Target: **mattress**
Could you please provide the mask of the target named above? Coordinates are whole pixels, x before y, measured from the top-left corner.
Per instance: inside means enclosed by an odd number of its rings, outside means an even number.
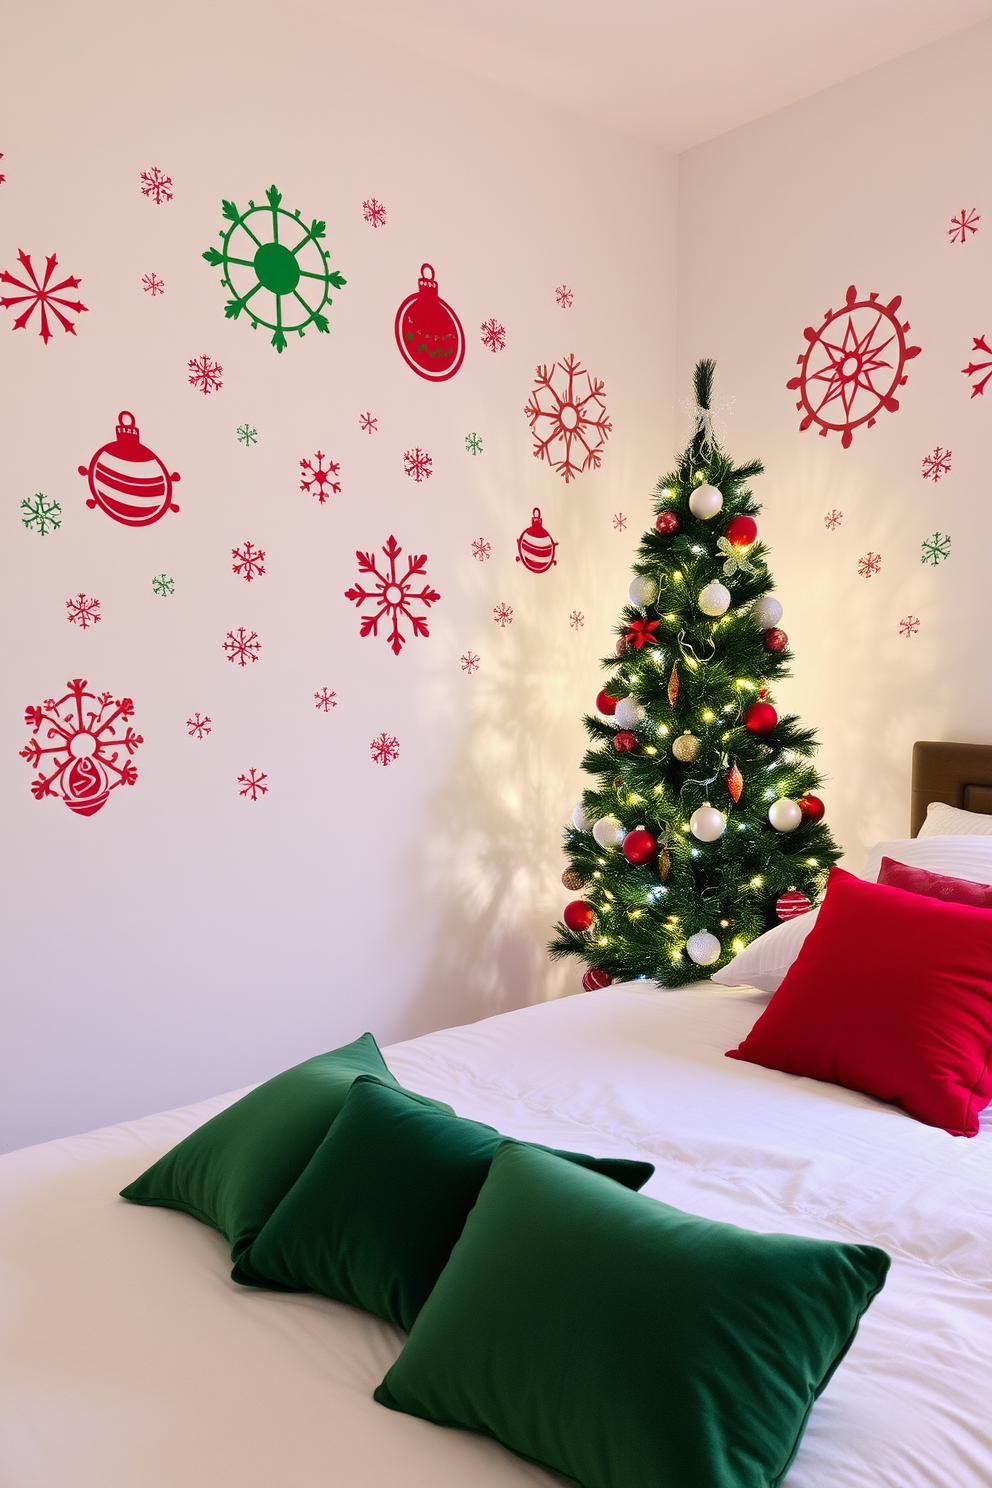
[[[701,984],[670,993],[639,983],[544,1004],[399,1044],[383,1052],[399,1081],[515,1136],[604,1155],[648,1157],[658,1168],[644,1192],[696,1213],[758,1229],[874,1243],[894,1257],[889,1279],[812,1416],[787,1488],[987,1488],[992,1479],[992,1127],[988,1112],[976,1139],[953,1138],[859,1094],[723,1058],[751,1026],[765,1000],[751,991]],[[182,1213],[127,1205],[116,1192],[164,1151],[243,1091],[196,1105],[0,1157],[0,1483],[3,1488],[338,1488],[520,1488],[560,1482],[486,1439],[391,1412],[374,1403],[371,1393],[403,1345],[402,1334],[370,1316],[320,1297],[249,1290],[230,1282],[227,1247],[221,1236]]]

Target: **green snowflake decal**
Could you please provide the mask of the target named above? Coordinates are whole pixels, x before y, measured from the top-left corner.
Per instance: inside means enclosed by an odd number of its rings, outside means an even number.
[[[474,456],[480,454],[483,449],[483,444],[481,439],[476,432],[472,432],[465,437],[465,447],[467,452]]]
[[[22,523],[27,529],[36,531],[39,535],[44,536],[50,531],[58,530],[61,525],[61,506],[57,501],[51,500],[43,493],[37,493],[31,498],[23,499],[20,504],[22,512]]]
[[[169,597],[174,593],[175,585],[175,580],[163,573],[152,578],[152,587],[155,594],[161,597]]]
[[[257,430],[251,426],[246,422],[237,428],[237,435],[238,441],[243,443],[247,447],[257,443]]]
[[[921,545],[921,560],[923,564],[936,567],[940,562],[948,558],[951,545],[951,539],[948,535],[935,532],[932,537],[923,541]]]
[[[280,354],[287,346],[286,335],[295,331],[301,338],[310,324],[323,334],[330,330],[323,309],[331,304],[330,287],[341,288],[347,283],[338,271],[329,269],[329,256],[319,241],[325,237],[326,222],[314,219],[307,228],[298,209],[291,213],[280,205],[283,197],[274,184],[266,192],[267,205],[257,206],[252,199],[242,213],[233,201],[222,200],[222,213],[231,225],[220,232],[223,249],[210,248],[202,255],[211,265],[223,267],[222,281],[233,297],[226,302],[225,316],[236,320],[244,310],[254,329],[261,325],[273,331],[271,342]]]

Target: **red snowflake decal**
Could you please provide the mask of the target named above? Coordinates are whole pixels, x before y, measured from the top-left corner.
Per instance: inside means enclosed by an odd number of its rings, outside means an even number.
[[[972,398],[977,395],[984,394],[984,390],[992,375],[992,348],[987,343],[986,338],[982,336],[973,338],[972,355],[979,351],[985,354],[986,360],[970,362],[962,371],[964,375],[971,377],[984,371],[986,375],[972,386]]]
[[[250,541],[246,541],[241,548],[232,549],[232,557],[235,561],[232,565],[232,572],[241,576],[249,583],[254,578],[265,573],[264,562],[266,552],[255,547]]]
[[[952,243],[957,242],[962,243],[966,241],[968,232],[973,234],[977,232],[977,224],[980,220],[980,216],[974,208],[970,209],[962,209],[958,216],[952,217],[948,235]]]
[[[221,365],[205,354],[197,358],[189,360],[188,365],[189,374],[188,380],[191,385],[198,388],[206,395],[220,389],[223,385],[222,378],[223,369]]]
[[[564,285],[556,287],[555,294],[558,305],[562,308],[571,308],[573,304],[574,296],[573,290]]]
[[[4,174],[0,173],[0,185],[4,182],[6,178]],[[3,156],[3,152],[0,152],[0,159],[4,158]]]
[[[613,526],[615,530],[622,531],[626,529],[627,525],[627,519],[623,513],[615,513],[613,519]]]
[[[81,281],[78,277],[70,276],[55,284],[50,283],[58,261],[54,254],[46,258],[46,267],[43,279],[40,283],[34,271],[30,255],[19,249],[18,257],[28,282],[18,278],[6,270],[0,273],[0,283],[8,284],[23,290],[24,294],[0,298],[0,307],[9,308],[16,305],[27,304],[27,308],[16,318],[12,329],[24,328],[36,309],[40,309],[40,328],[39,333],[46,345],[53,334],[47,315],[49,310],[66,332],[75,335],[75,327],[63,311],[71,311],[77,314],[85,312],[89,309],[78,300],[69,300],[61,296],[61,291],[79,286]]]
[[[584,617],[583,613],[577,610],[573,610],[569,617],[569,624],[572,629],[576,631],[584,625]]]
[[[164,281],[153,272],[143,276],[142,281],[144,292],[151,294],[153,298],[164,293]]]
[[[899,625],[899,635],[903,637],[910,638],[916,635],[920,627],[920,619],[912,614],[900,620]]]
[[[491,543],[487,540],[480,537],[472,542],[471,546],[472,554],[478,561],[483,562],[487,560],[491,557]]]
[[[264,783],[267,779],[267,773],[257,771],[255,767],[251,767],[246,774],[238,775],[238,783],[240,787],[239,795],[246,797],[255,803],[259,796],[268,792],[269,787]]]
[[[493,613],[495,624],[504,629],[512,623],[513,617],[513,608],[504,602],[501,602],[494,607]]]
[[[483,322],[480,327],[482,344],[494,354],[506,348],[506,335],[505,328],[494,318]]]
[[[99,600],[87,597],[84,593],[79,593],[75,599],[66,600],[67,617],[70,622],[78,625],[84,630],[90,626],[98,623],[101,619]]]
[[[209,716],[202,716],[198,711],[185,721],[189,736],[201,740],[211,732],[211,720]]]
[[[300,459],[301,476],[300,490],[315,495],[320,504],[324,504],[332,493],[341,494],[341,483],[331,478],[340,474],[340,464],[328,459],[326,469],[324,465],[325,455],[319,451],[313,456],[313,462],[307,459]]]
[[[399,757],[399,740],[395,737],[384,732],[371,741],[370,750],[372,761],[386,767]]]
[[[406,475],[412,478],[415,482],[420,483],[430,478],[432,474],[432,457],[418,447],[404,452],[404,466]]]
[[[480,657],[470,650],[460,657],[461,663],[461,669],[465,672],[470,675],[477,671],[480,663]]]
[[[337,706],[336,691],[330,691],[325,687],[314,694],[315,704],[316,709],[327,713],[332,708]]]
[[[816,423],[823,438],[831,431],[840,432],[842,448],[849,448],[855,427],[872,427],[881,411],[897,412],[900,404],[893,394],[906,382],[905,364],[920,354],[921,348],[907,345],[905,337],[911,326],[896,319],[901,295],[881,306],[875,291],[865,300],[859,300],[855,285],[848,288],[844,307],[839,311],[828,311],[819,329],[807,326],[803,333],[808,345],[797,360],[802,372],[787,382],[788,389],[801,391],[797,408],[805,414],[799,426],[802,432]]]
[[[612,429],[603,398],[604,384],[584,370],[576,358],[570,354],[557,364],[537,367],[535,386],[524,410],[535,438],[534,457],[546,460],[568,481],[589,468],[599,468],[602,458],[602,449]]]
[[[841,524],[843,517],[843,512],[837,509],[832,509],[825,514],[824,523],[828,530],[836,530]]]
[[[943,475],[950,472],[952,452],[937,445],[932,453],[924,458],[922,464],[922,471],[923,477],[938,482]]]
[[[32,794],[38,801],[48,796],[60,797],[78,815],[89,816],[102,809],[111,790],[121,785],[134,785],[138,774],[130,757],[144,741],[127,723],[135,711],[131,698],[114,699],[110,693],[96,695],[87,691],[87,680],[75,679],[67,683],[69,691],[59,700],[49,698],[40,706],[27,707],[24,719],[35,735],[19,753],[33,767],[41,767],[44,756],[52,756],[31,785]],[[45,748],[36,737],[45,724],[44,738],[56,741]]]
[[[157,167],[153,167],[149,170],[140,172],[141,194],[151,199],[158,205],[173,199],[172,178],[164,173]]]
[[[375,613],[361,618],[360,636],[377,635],[380,620],[388,617],[392,624],[387,639],[395,655],[399,654],[406,640],[400,629],[401,618],[409,619],[414,635],[426,637],[430,634],[426,618],[414,614],[410,607],[412,603],[419,603],[428,608],[442,597],[426,583],[426,555],[408,555],[406,573],[398,574],[397,561],[403,550],[391,534],[382,550],[388,562],[388,572],[379,572],[374,554],[357,551],[356,556],[361,574],[371,574],[376,581],[372,590],[366,590],[360,583],[347,590],[345,597],[360,607],[368,601],[378,606]],[[424,583],[420,591],[412,591],[412,579],[423,575]]]
[[[363,432],[368,432],[370,435],[377,432],[378,418],[371,415],[371,412],[367,411],[360,415],[360,427]]]
[[[875,576],[881,569],[881,555],[870,550],[858,560],[858,575],[868,578]]]
[[[244,627],[240,627],[235,631],[229,631],[223,644],[223,649],[232,663],[236,662],[242,667],[246,666],[249,661],[253,662],[257,661],[260,650],[260,644],[256,631],[248,632]]]
[[[363,201],[362,205],[364,220],[376,229],[386,223],[386,209],[378,200],[373,197]]]

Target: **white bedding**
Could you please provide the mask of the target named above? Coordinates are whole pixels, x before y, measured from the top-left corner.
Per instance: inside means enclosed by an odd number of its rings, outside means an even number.
[[[509,1134],[600,1154],[648,1156],[658,1167],[645,1192],[691,1211],[751,1227],[880,1244],[894,1257],[888,1284],[866,1315],[854,1346],[813,1413],[787,1488],[988,1488],[992,1481],[992,1123],[987,1114],[975,1139],[953,1138],[863,1096],[723,1058],[751,1026],[765,999],[705,984],[670,993],[634,985],[538,1006],[395,1046],[384,1052],[397,1079]],[[127,1205],[116,1192],[160,1154],[241,1092],[190,1107],[0,1157],[0,1486],[12,1488],[509,1488],[558,1482],[489,1441],[377,1407],[370,1395],[403,1343],[401,1334],[368,1316],[320,1297],[259,1292],[232,1284],[225,1241],[210,1229],[179,1213]]]

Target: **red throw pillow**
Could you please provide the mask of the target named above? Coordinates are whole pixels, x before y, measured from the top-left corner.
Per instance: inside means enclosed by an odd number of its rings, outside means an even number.
[[[907,865],[887,857],[882,857],[878,883],[916,894],[945,901],[966,904],[985,909],[992,909],[992,886],[935,873],[924,868]]]
[[[992,913],[971,906],[944,902],[861,880],[835,867],[815,925],[781,985],[741,1045],[727,1056],[837,1084],[901,1105],[911,1116],[956,1135],[976,1135],[979,1112],[992,1100]]]

